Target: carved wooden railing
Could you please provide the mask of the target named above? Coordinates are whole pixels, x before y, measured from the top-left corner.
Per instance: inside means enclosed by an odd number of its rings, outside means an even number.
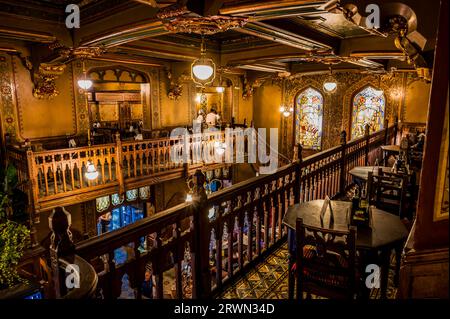
[[[61,149],[35,152],[9,145],[7,149],[7,161],[17,168],[19,180],[24,191],[29,194],[35,211],[47,210],[63,204],[74,203],[94,199],[106,194],[123,193],[128,189],[150,184],[152,178],[169,179],[181,177],[187,174],[187,170],[194,170],[199,167],[203,166],[202,157],[202,150],[210,155],[214,153],[214,146],[217,141],[224,142],[226,137],[223,132],[202,134],[200,139],[191,136],[187,141],[190,146],[190,161],[185,163],[171,161],[171,152],[184,147],[182,137],[156,139],[136,141],[122,141],[116,135],[116,143],[98,145],[87,147]],[[93,180],[86,179],[85,174],[90,163],[94,164],[99,176]],[[200,161],[194,161],[194,151],[199,154]]]
[[[76,253],[94,264],[98,264],[99,284],[105,298],[118,298],[123,292],[120,288],[129,281],[129,291],[135,292],[135,298],[142,298],[140,290],[146,269],[151,269],[155,284],[154,298],[197,298],[210,297],[221,292],[226,284],[247,270],[283,241],[287,231],[282,224],[282,218],[289,206],[301,202],[343,194],[351,183],[348,172],[356,165],[371,165],[377,159],[379,146],[394,141],[397,127],[393,126],[375,133],[347,143],[345,131],[342,135],[341,145],[304,159],[297,155],[293,163],[279,168],[273,174],[256,177],[217,192],[207,197],[203,188],[205,176],[198,170],[194,176],[194,187],[193,202],[179,205],[113,232],[81,242],[76,248]],[[297,154],[301,154],[301,146],[297,145]]]
[[[130,290],[136,289],[136,298],[142,298],[140,289],[146,269],[151,269],[155,286],[155,293],[154,298],[190,298],[195,297],[195,285],[197,281],[193,280],[193,272],[188,270],[182,273],[183,267],[189,267],[191,263],[191,253],[195,259],[194,226],[194,212],[189,204],[182,204],[148,218],[140,220],[131,225],[97,238],[82,242],[77,247],[77,254],[92,263],[98,271],[99,285],[105,298],[119,298],[121,289],[127,274]],[[163,284],[166,279],[169,270],[173,270],[174,286],[166,287],[166,292]]]

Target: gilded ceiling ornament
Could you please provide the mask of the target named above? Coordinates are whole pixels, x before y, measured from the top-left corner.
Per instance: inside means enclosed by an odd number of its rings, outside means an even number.
[[[248,81],[246,77],[244,77],[243,84],[243,90],[242,97],[245,101],[246,100],[252,97],[254,89],[250,82]]]
[[[164,8],[161,8],[157,14],[157,18],[160,19],[168,19],[181,16],[185,14],[189,13],[189,11],[186,6],[178,3]]]
[[[205,35],[210,35],[215,34],[220,32],[224,32],[229,30],[242,27],[248,22],[247,18],[238,17],[216,16],[212,16],[208,17],[178,17],[164,22],[164,27],[169,31],[179,33],[193,33]]]
[[[64,45],[57,41],[56,41],[48,45],[49,49],[56,53],[59,57],[65,60],[70,60],[78,58],[89,59],[98,56],[102,54],[106,51],[103,47],[68,47]]]

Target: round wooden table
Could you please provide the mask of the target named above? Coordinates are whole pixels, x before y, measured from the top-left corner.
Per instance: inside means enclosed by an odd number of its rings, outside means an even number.
[[[355,167],[349,171],[349,174],[356,178],[360,180],[367,181],[368,179],[368,172],[372,172],[374,176],[378,176],[378,172],[381,167],[383,173],[388,173],[392,171],[392,167],[380,166],[358,166],[356,167]]]
[[[372,227],[358,227],[356,238],[356,248],[360,253],[364,260],[362,264],[376,263],[378,260],[381,264],[380,284],[381,290],[381,297],[386,299],[387,284],[391,250],[395,249],[397,255],[396,270],[396,278],[398,275],[401,252],[408,235],[408,231],[405,226],[401,221],[399,217],[379,209],[372,207]],[[288,227],[288,240],[289,250],[292,260],[295,260],[295,227],[297,218],[302,218],[305,225],[321,227],[320,214],[324,200],[315,200],[290,206],[283,219],[283,224]],[[347,230],[348,228],[352,203],[341,201],[331,201],[331,206],[333,210],[334,222],[331,229],[342,230]],[[323,222],[325,226],[329,225],[329,211],[327,211]]]

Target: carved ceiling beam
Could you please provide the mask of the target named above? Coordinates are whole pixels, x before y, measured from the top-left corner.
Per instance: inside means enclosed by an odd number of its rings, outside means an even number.
[[[153,20],[153,21],[131,27],[118,27],[112,30],[107,31],[102,34],[92,36],[88,39],[83,39],[81,42],[81,46],[101,46],[105,48],[112,47],[146,38],[154,37],[170,33],[164,26],[163,22],[158,20]]]
[[[192,61],[198,58],[198,50],[191,49],[192,53],[188,53],[178,50],[165,50],[160,48],[143,46],[131,44],[126,44],[116,48],[116,51],[119,52],[140,55],[150,57],[171,59],[181,61]]]
[[[134,0],[132,1],[147,5],[153,7],[157,7],[158,5],[156,1],[157,0]]]
[[[265,56],[257,57],[249,59],[233,60],[228,61],[227,65],[240,67],[244,65],[257,64],[266,63],[275,61],[296,62],[302,62],[319,63],[329,65],[344,63],[348,63],[356,65],[360,67],[368,68],[373,69],[382,69],[383,65],[373,61],[366,59],[363,57],[345,57],[339,56],[324,52],[316,52],[312,54],[288,54]]]
[[[53,55],[48,58],[45,62],[55,64],[67,64],[77,59],[90,59],[102,55],[107,51],[101,47],[69,47],[65,46],[58,42],[54,42],[48,46],[53,51]]]
[[[152,59],[145,57],[139,56],[141,57],[132,56],[134,55],[115,53],[108,53],[103,55],[90,58],[91,60],[104,61],[124,64],[141,65],[152,67],[161,67],[164,65],[160,61],[156,61]]]
[[[258,63],[254,64],[240,65],[239,68],[247,70],[258,71],[273,73],[282,73],[289,72],[289,69],[290,70],[288,65],[283,63],[275,63],[257,64]]]
[[[248,23],[248,18],[236,17],[219,16],[201,17],[185,17],[183,16],[165,20],[163,21],[165,29],[168,31],[176,33],[192,33],[204,35],[211,35],[226,31],[241,28]]]
[[[273,41],[285,45],[304,50],[309,51],[317,50],[332,49],[330,45],[320,42],[308,38],[265,23],[259,22],[252,22],[246,24],[244,28],[238,29],[238,31],[244,33],[259,37],[264,39]]]
[[[250,17],[252,21],[257,21],[261,20],[274,19],[291,16],[296,16],[303,13],[310,13],[313,11],[316,13],[320,13],[320,7],[326,4],[329,1],[301,0],[295,1],[259,1],[249,4],[224,6],[219,12],[223,15],[243,16]]]
[[[45,43],[51,43],[55,41],[56,37],[50,34],[41,32],[33,32],[25,30],[22,30],[14,28],[8,28],[1,26],[0,29],[0,38],[5,38],[32,42]]]

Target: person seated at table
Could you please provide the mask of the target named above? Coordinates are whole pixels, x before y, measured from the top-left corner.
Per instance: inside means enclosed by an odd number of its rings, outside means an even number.
[[[211,108],[210,112],[206,115],[206,119],[205,120],[208,127],[213,127],[217,125],[219,118],[219,117],[216,110],[213,108]]]

